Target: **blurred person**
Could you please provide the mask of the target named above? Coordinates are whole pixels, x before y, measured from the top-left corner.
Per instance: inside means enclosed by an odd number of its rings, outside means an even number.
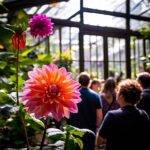
[[[91,89],[95,91],[95,92],[99,93],[101,89],[101,84],[100,80],[96,79],[94,79],[91,81],[90,88]]]
[[[138,108],[141,109],[145,110],[149,116],[150,118],[150,73],[146,72],[141,72],[143,73],[139,73],[137,77],[137,80],[140,84],[143,90],[142,91],[141,95],[141,99],[139,103],[137,105]]]
[[[116,78],[116,82],[117,84],[122,81],[124,73],[121,71],[120,73]]]
[[[78,113],[74,114],[71,114],[71,116],[69,120],[69,124],[70,124],[76,127],[80,128],[84,128],[89,129],[95,133],[96,133],[98,127],[99,127],[102,120],[102,111],[100,102],[100,98],[99,94],[98,94],[89,88],[88,88],[90,81],[90,76],[86,73],[84,72],[80,74],[78,80],[81,85],[80,91],[81,95],[81,97],[82,101],[78,104]],[[95,136],[88,136],[83,139],[84,147],[83,149],[86,150],[94,150],[95,142]]]
[[[110,110],[118,109],[119,107],[119,105],[116,100],[116,83],[114,78],[113,77],[109,77],[106,81],[104,85],[102,90],[101,95],[102,109],[103,115],[104,117],[106,113]]]
[[[144,110],[140,110],[134,105],[140,100],[141,88],[137,81],[129,80],[125,80],[120,83],[118,87],[117,100],[121,107],[120,109],[116,110],[109,111],[106,115],[100,127],[97,138],[96,143],[97,147],[101,142],[101,141],[106,140],[106,145],[105,150],[149,150],[150,148],[150,140],[149,142],[150,136],[150,125],[149,118],[147,114]]]

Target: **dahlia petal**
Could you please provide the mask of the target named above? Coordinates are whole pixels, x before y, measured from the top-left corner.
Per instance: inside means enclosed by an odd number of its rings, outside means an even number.
[[[64,116],[65,117],[69,119],[70,115],[70,113],[66,107],[63,107],[63,111],[64,113],[63,112]]]
[[[30,32],[33,37],[39,37],[43,38],[52,34],[53,32],[53,23],[51,21],[51,19],[50,19],[43,14],[37,14],[35,15],[30,19],[29,24],[30,28]]]
[[[34,68],[32,72],[31,70],[28,74],[29,78],[25,83],[22,94],[22,98],[21,102],[25,105],[26,110],[30,113],[35,115],[35,117],[39,118],[46,117],[50,115],[51,115],[58,121],[63,117],[65,117],[69,118],[70,114],[70,112],[75,113],[78,111],[77,105],[81,100],[80,96],[79,87],[80,86],[78,82],[73,80],[70,73],[67,72],[65,68],[59,68],[55,65],[53,64],[49,64],[51,65],[45,65],[41,68]]]

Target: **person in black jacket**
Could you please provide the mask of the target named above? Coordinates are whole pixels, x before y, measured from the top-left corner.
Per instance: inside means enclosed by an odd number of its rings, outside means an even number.
[[[140,101],[137,105],[137,107],[146,111],[150,118],[150,74],[147,72],[143,72],[139,74],[138,75],[137,80],[140,84],[143,89],[141,95],[141,99]]]
[[[125,80],[120,83],[118,87],[117,100],[121,108],[117,110],[109,111],[106,115],[100,127],[98,134],[97,143],[96,141],[97,145],[98,146],[102,140],[106,140],[106,150],[150,150],[150,125],[149,118],[146,112],[143,110],[138,109],[135,105],[140,99],[141,90],[142,90],[140,86],[137,81],[129,80]]]

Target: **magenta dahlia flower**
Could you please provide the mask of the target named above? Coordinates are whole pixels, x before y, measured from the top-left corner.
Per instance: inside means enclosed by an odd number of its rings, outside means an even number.
[[[45,38],[46,37],[52,34],[53,32],[53,24],[50,18],[49,19],[46,15],[42,14],[37,14],[35,15],[29,20],[30,32],[32,36],[36,38],[37,37]]]
[[[59,68],[55,65],[53,64],[49,64],[51,65],[45,65],[41,68],[34,68],[32,72],[31,70],[28,74],[29,78],[25,83],[24,89],[22,95],[22,102],[25,106],[26,110],[30,113],[35,115],[36,118],[48,117],[49,115],[56,119],[58,121],[63,117],[69,118],[70,114],[70,112],[75,113],[77,113],[78,110],[77,105],[81,100],[80,98],[79,87],[80,86],[78,82],[72,79],[71,75],[67,72],[65,68]]]

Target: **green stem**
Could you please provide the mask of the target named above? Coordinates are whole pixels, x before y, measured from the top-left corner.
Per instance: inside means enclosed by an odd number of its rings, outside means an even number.
[[[21,114],[20,112],[21,123],[22,122],[24,130],[26,140],[27,146],[27,150],[29,150],[29,144],[27,132],[25,124],[25,121],[22,115]]]
[[[67,150],[69,140],[70,134],[67,130],[66,136],[64,148],[64,150]]]
[[[19,74],[19,48],[17,51],[17,56],[16,60],[17,58],[16,63],[16,93],[17,105],[19,105],[19,91],[18,93],[19,89],[18,91],[19,87],[19,84],[18,86],[19,82],[19,78],[18,80]]]
[[[17,104],[19,107],[19,37],[18,40],[18,47],[16,59],[17,59],[16,62],[16,94]],[[22,122],[25,134],[26,141],[27,145],[27,150],[29,150],[29,144],[27,132],[26,128],[25,123],[24,117],[22,115],[20,111],[19,110],[21,121]]]
[[[48,118],[46,118],[45,122],[45,126],[43,135],[40,147],[40,150],[44,149],[43,148],[44,143],[46,135],[46,131],[48,123]]]

